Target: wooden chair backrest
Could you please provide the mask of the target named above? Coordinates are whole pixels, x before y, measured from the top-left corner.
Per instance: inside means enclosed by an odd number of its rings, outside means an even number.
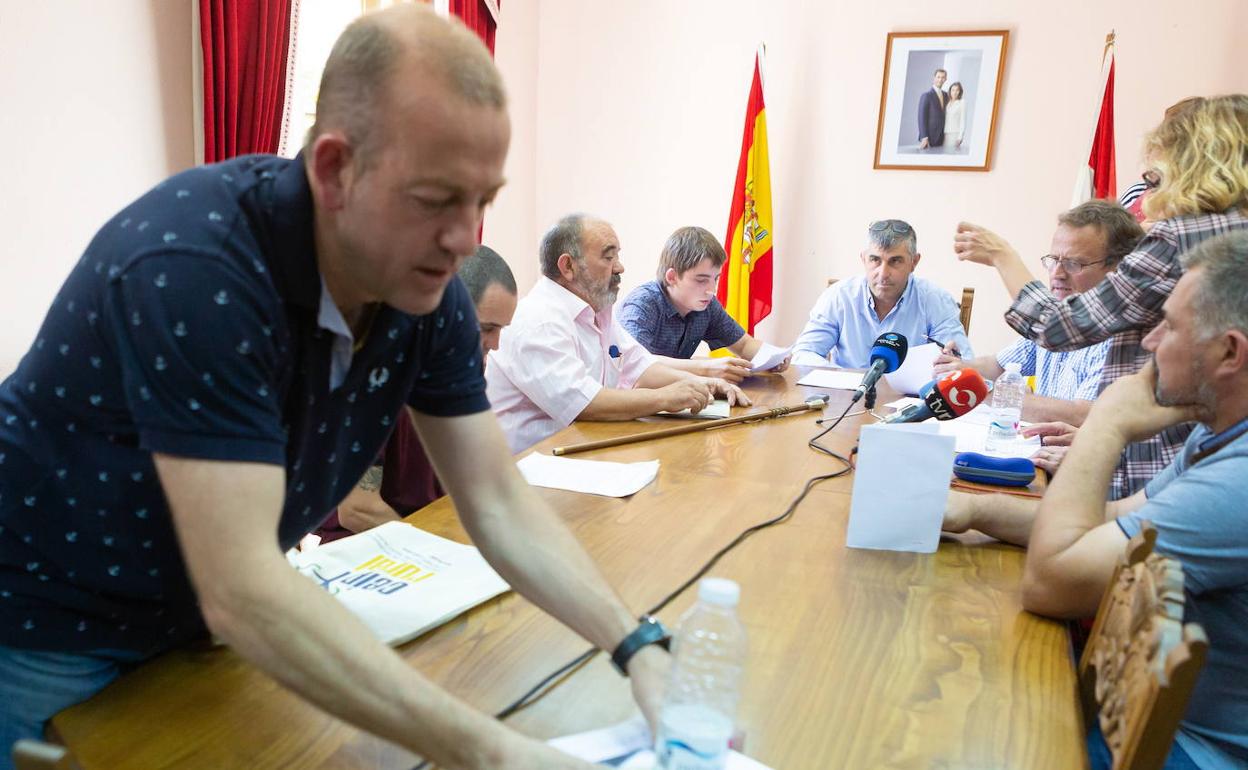
[[[75,761],[66,747],[35,740],[23,739],[17,741],[13,747],[13,755],[14,764],[17,770],[80,770],[80,766]]]
[[[959,304],[960,308],[960,321],[965,332],[969,335],[971,316],[975,290],[970,287],[964,287],[961,300]]]
[[[1095,717],[1113,757],[1113,770],[1161,770],[1168,756],[1174,736],[1207,653],[1208,643],[1202,628],[1196,624],[1183,625],[1184,595],[1182,566],[1177,561],[1152,552],[1157,533],[1148,523],[1128,545],[1105,592],[1078,670],[1084,717],[1090,727]]]
[[[960,321],[967,334],[969,334],[970,322],[975,291],[972,287],[964,287],[959,305],[960,311]],[[840,279],[833,277],[827,279],[826,285],[830,287]]]

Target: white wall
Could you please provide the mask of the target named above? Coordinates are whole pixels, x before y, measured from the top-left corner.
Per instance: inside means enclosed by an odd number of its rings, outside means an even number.
[[[29,346],[57,289],[97,228],[121,206],[170,173],[193,165],[191,118],[191,3],[171,0],[59,0],[55,2],[0,1],[0,147],[5,147],[5,179],[0,188],[0,302],[4,321],[0,326],[0,377],[8,375]]]
[[[1004,344],[1011,334],[998,319],[1009,301],[991,272],[954,262],[949,244],[956,220],[965,218],[997,228],[1031,258],[1046,252],[1054,217],[1067,205],[1077,162],[1090,134],[1102,35],[1116,27],[1119,39],[1117,102],[1119,177],[1125,184],[1137,175],[1139,138],[1167,105],[1187,95],[1248,91],[1248,61],[1236,40],[1248,26],[1248,4],[1239,0],[1200,0],[1197,12],[1160,0],[1138,0],[1133,4],[1008,0],[948,6],[910,0],[881,3],[812,3],[799,0],[507,0],[495,51],[510,92],[513,141],[506,172],[511,181],[487,216],[484,238],[512,262],[523,290],[536,279],[536,242],[545,227],[569,210],[592,211],[616,223],[624,248],[626,290],[652,276],[661,242],[677,225],[700,224],[720,235],[726,223],[755,46],[762,39],[769,49],[767,92],[776,224],[776,308],[759,333],[780,341],[794,337],[827,276],[854,273],[866,222],[885,216],[907,218],[918,228],[924,274],[954,292],[967,284],[978,289],[972,339],[981,350]],[[97,227],[112,213],[157,180],[192,164],[190,3],[183,0],[63,0],[53,3],[0,0],[0,145],[7,149],[6,179],[0,194],[0,377],[8,373],[29,344],[57,287]],[[873,171],[872,162],[885,38],[888,30],[1011,29],[994,167],[990,173]]]
[[[679,225],[700,224],[718,235],[725,231],[755,45],[768,43],[767,98],[774,196],[776,280],[775,308],[759,334],[783,342],[796,335],[827,276],[855,273],[867,222],[884,217],[902,217],[916,226],[924,259],[920,272],[957,295],[965,284],[977,288],[972,341],[983,352],[1007,343],[1012,334],[1000,319],[1009,301],[993,272],[954,261],[950,239],[959,218],[996,228],[1039,268],[1038,257],[1046,253],[1056,217],[1069,203],[1076,167],[1090,140],[1104,34],[1114,28],[1118,35],[1117,114],[1119,178],[1123,187],[1138,176],[1139,139],[1168,105],[1187,95],[1248,91],[1248,61],[1239,44],[1248,23],[1248,4],[1239,0],[1202,0],[1193,6],[1146,0],[1128,4],[1021,0],[943,4],[914,0],[871,3],[735,0],[511,0],[503,4],[503,30],[510,14],[538,10],[537,35],[499,39],[499,60],[516,101],[524,96],[516,86],[529,77],[536,80],[536,145],[517,135],[511,155],[535,158],[534,222],[524,255],[508,251],[524,290],[536,274],[535,244],[543,228],[573,209],[596,213],[614,222],[622,240],[626,290],[651,277],[663,239]],[[992,172],[874,171],[872,163],[887,31],[1009,29],[1011,33]],[[526,58],[504,48],[524,44],[537,53],[535,70]],[[517,185],[500,204],[513,205],[528,192]]]

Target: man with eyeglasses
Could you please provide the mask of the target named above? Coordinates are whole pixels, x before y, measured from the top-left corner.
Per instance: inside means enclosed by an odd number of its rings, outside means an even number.
[[[980,357],[968,362],[986,378],[994,379],[1002,374],[1007,363],[1019,362],[1023,375],[1036,377],[1035,392],[1024,396],[1022,419],[1032,422],[1064,422],[1074,426],[1081,425],[1098,393],[1101,373],[1109,343],[1108,339],[1090,346],[1069,351],[1048,351],[1031,340],[1021,338],[996,354]],[[1048,273],[1050,290],[1059,300],[1078,294],[1097,285],[1145,234],[1132,215],[1118,204],[1103,200],[1090,200],[1060,215],[1049,253],[1040,259]],[[964,367],[969,363],[947,349],[934,363],[934,377]],[[1040,465],[1054,471],[1064,452],[1064,447],[1046,447],[1035,460]]]
[[[869,225],[868,243],[860,255],[866,273],[829,286],[820,296],[811,311],[809,320],[794,345],[793,364],[805,366],[833,366],[844,368],[866,368],[869,364],[869,353],[875,339],[882,333],[892,331],[903,335],[914,345],[932,339],[947,343],[964,355],[973,355],[970,344],[960,320],[958,305],[946,291],[912,274],[921,259],[914,229],[904,221],[889,218]]]

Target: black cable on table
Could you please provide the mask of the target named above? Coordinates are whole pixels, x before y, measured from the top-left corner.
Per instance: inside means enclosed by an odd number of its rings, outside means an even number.
[[[795,497],[781,514],[752,526],[742,531],[731,541],[716,552],[691,576],[645,613],[653,615],[662,610],[682,593],[708,573],[724,556],[754,534],[762,530],[782,523],[789,519],[814,486],[820,482],[845,475],[854,468],[851,460],[819,444],[818,440],[836,428],[848,415],[854,402],[850,402],[836,419],[808,442],[809,447],[842,463],[844,467],[832,473],[812,477],[806,481],[801,492]],[[495,718],[503,720],[535,702],[560,683],[561,679],[576,671],[601,651],[596,647],[592,647],[550,673],[518,698],[495,714]],[[424,770],[430,765],[427,759],[416,766],[412,770]]]

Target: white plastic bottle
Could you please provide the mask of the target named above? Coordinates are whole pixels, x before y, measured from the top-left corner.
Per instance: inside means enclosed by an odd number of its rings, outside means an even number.
[[[740,590],[736,582],[718,578],[706,578],[699,583],[698,602],[681,619],[673,647],[674,660],[661,711],[655,750],[662,770],[722,770],[727,762],[747,651],[746,632],[736,614]]]
[[[993,413],[986,440],[985,447],[988,453],[1008,448],[1018,437],[1021,408],[1026,387],[1020,371],[1020,364],[1012,362],[1005,365],[1005,373],[994,382],[992,406]]]

